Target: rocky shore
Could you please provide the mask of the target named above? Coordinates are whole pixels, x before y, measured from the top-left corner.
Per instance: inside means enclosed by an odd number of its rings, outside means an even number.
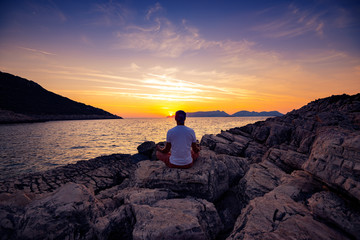
[[[2,181],[0,187],[0,239],[325,239],[360,239],[360,94],[351,96],[343,95],[320,99],[280,117],[276,117],[242,127],[230,129],[215,135],[204,135],[201,140],[202,153],[191,169],[169,169],[154,156],[155,142],[145,142],[138,147],[139,153],[134,155],[118,154],[96,158],[44,172],[26,175]]]

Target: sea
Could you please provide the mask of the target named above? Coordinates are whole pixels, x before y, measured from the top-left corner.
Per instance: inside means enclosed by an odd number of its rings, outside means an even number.
[[[100,156],[120,153],[127,154],[133,154],[137,153],[137,147],[145,141],[153,141],[156,143],[166,140],[166,134],[168,130],[176,125],[174,118],[140,119],[118,119],[96,120],[54,121],[36,123],[10,124],[0,125],[0,179],[11,178],[22,174],[43,171],[60,166],[73,163],[82,160],[86,160]],[[194,129],[197,139],[201,141],[202,136],[206,134],[217,134],[224,130],[236,127],[244,126],[254,122],[266,120],[267,117],[220,117],[200,118],[187,118],[185,125]]]

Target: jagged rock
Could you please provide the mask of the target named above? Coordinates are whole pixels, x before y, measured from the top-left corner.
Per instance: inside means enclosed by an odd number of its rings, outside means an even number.
[[[52,239],[59,238],[66,239],[64,238],[75,239],[86,238],[92,227],[91,221],[99,214],[101,208],[100,204],[96,199],[91,191],[81,184],[69,183],[58,189],[54,194],[34,202],[28,205],[25,210],[25,213],[21,221],[20,230],[17,238],[24,239],[43,239],[48,238]]]
[[[270,132],[270,128],[268,126],[264,125],[263,125],[259,127],[254,129],[254,130],[252,134],[254,135],[252,135],[255,140],[261,143],[265,142],[268,137]]]
[[[241,155],[243,151],[243,145],[240,145],[242,144],[235,142],[233,142],[229,144],[219,143],[217,143],[214,150],[217,154],[224,154],[234,156],[241,156]]]
[[[205,200],[188,198],[183,199],[177,199],[161,200],[151,205],[134,205],[134,211],[137,219],[133,232],[133,240],[154,239],[214,239],[221,229],[222,225],[217,212],[213,204]]]
[[[306,176],[302,184],[294,185],[298,181],[299,177],[304,179],[304,174],[290,177],[288,182],[277,187],[272,191],[260,197],[252,199],[246,207],[242,211],[235,224],[233,231],[227,239],[303,239],[350,239],[323,223],[316,221],[304,204],[300,201],[293,200],[298,199],[302,192],[303,183],[307,182]],[[307,193],[310,194],[318,188],[312,187],[308,189]]]
[[[221,144],[228,144],[232,142],[224,138],[210,134],[205,134],[202,138],[200,144],[201,146],[205,146],[209,148],[210,150],[214,150],[216,146],[216,145]]]
[[[247,159],[245,158],[230,156],[223,154],[219,154],[221,155],[216,155],[216,160],[225,163],[228,172],[229,184],[231,186],[237,184],[241,178],[245,175],[249,168],[249,163]]]
[[[291,127],[281,124],[273,123],[275,124],[271,124],[270,132],[269,135],[266,140],[266,145],[269,146],[273,146],[288,142],[290,140],[291,132]]]
[[[344,231],[344,232],[349,233],[353,239],[360,239],[360,213],[358,207],[350,206],[345,200],[334,193],[327,191],[323,191],[315,194],[308,200],[308,202],[310,209],[315,215],[317,217],[325,221],[330,222]]]
[[[93,226],[93,236],[87,236],[88,239],[133,239],[133,230],[136,220],[134,215],[133,210],[131,205],[123,205],[106,215],[102,217],[97,218]]]
[[[75,164],[71,164],[56,168],[48,171],[25,175],[12,180],[4,182],[0,186],[0,193],[15,193],[19,191],[37,194],[45,193],[54,191],[65,184],[71,182],[75,182],[86,186],[93,189],[96,193],[104,189],[121,184],[124,180],[129,178],[131,173],[135,168],[134,164],[131,163],[130,155],[124,154],[114,154],[112,155],[99,157],[86,161],[80,161]]]
[[[214,152],[210,151],[202,151],[199,157],[192,168],[188,169],[184,169],[168,168],[162,161],[143,161],[138,163],[138,167],[135,172],[135,184],[140,187],[153,188],[167,188],[175,192],[186,196],[187,195],[198,197],[213,201],[219,198],[222,194],[228,190],[229,186],[229,172],[224,162],[217,160]]]
[[[303,168],[321,179],[328,184],[334,186],[343,190],[354,197],[360,200],[360,180],[359,176],[360,162],[360,137],[359,132],[352,132],[337,128],[335,129],[328,129],[319,133],[312,147],[311,153],[307,161],[303,164]]]
[[[248,158],[251,163],[257,163],[262,161],[263,156],[267,150],[265,146],[254,141],[250,141],[252,142],[249,142],[247,147],[244,152],[244,157]]]
[[[308,157],[307,155],[288,149],[286,150],[274,148],[270,148],[266,154],[265,155],[265,159],[266,159],[272,162],[279,167],[284,171],[289,173],[290,172],[294,170],[297,170],[302,169],[302,166],[306,161]]]
[[[262,196],[266,193],[270,192],[276,187],[280,185],[283,180],[287,175],[287,174],[273,164],[267,161],[257,164],[253,164],[247,172],[245,176],[240,180],[239,185],[239,192],[243,195],[242,199],[246,201]]]

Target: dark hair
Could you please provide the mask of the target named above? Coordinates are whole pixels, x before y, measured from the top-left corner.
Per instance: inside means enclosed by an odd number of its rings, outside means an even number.
[[[184,123],[184,122],[186,118],[186,113],[182,110],[178,110],[180,111],[177,111],[175,115],[175,119],[177,122]]]

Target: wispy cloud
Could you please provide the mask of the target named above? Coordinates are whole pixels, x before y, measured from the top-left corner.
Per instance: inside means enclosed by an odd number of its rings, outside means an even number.
[[[156,6],[151,7],[148,11],[145,18],[148,20],[151,18],[154,13],[158,12],[163,10],[163,8],[159,2],[158,2],[154,5]]]
[[[28,51],[42,54],[47,55],[56,55],[56,54],[49,52],[41,50],[30,48],[23,47],[19,47],[17,48],[22,49]]]
[[[116,34],[118,41],[115,47],[119,49],[131,49],[137,51],[147,51],[162,57],[178,57],[187,52],[194,51],[206,48],[217,44],[213,42],[209,42],[199,36],[198,29],[188,26],[185,20],[176,26],[166,18],[161,16],[155,16],[162,8],[158,2],[154,7],[150,8],[147,13],[145,18],[145,22],[143,26],[139,25],[134,25],[130,26],[125,29],[119,30]]]
[[[291,38],[299,36],[308,33],[315,33],[320,36],[323,36],[323,31],[325,24],[322,18],[325,12],[321,12],[313,13],[310,9],[304,10],[299,8],[292,3],[281,17],[280,15],[279,18],[262,25],[257,26],[252,29],[256,31],[262,33],[266,36],[272,38]]]
[[[98,14],[94,21],[90,23],[94,25],[107,26],[119,26],[124,25],[127,21],[127,20],[131,15],[131,11],[127,8],[122,5],[123,4],[118,3],[115,1],[111,1],[104,3],[100,3],[93,5],[92,12]]]

